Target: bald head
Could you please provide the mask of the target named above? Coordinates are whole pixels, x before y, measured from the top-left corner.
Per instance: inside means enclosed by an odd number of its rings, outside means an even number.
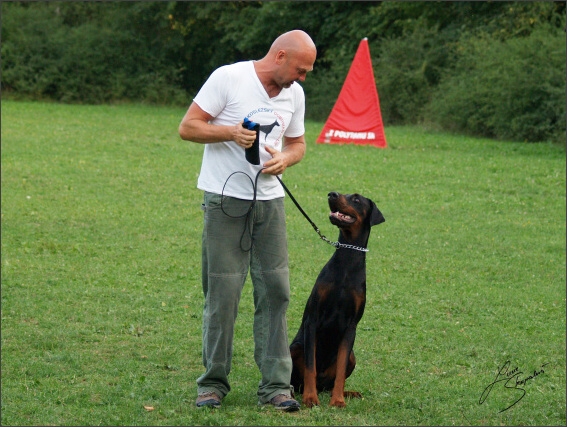
[[[276,38],[272,44],[268,54],[277,54],[277,52],[282,50],[287,52],[288,54],[303,53],[311,53],[316,55],[316,48],[314,42],[308,34],[300,30],[293,30],[282,34]]]
[[[288,88],[295,82],[302,82],[305,80],[307,73],[313,70],[313,66],[316,59],[317,52],[315,44],[309,35],[303,31],[299,30],[294,30],[285,33],[276,38],[264,58],[254,62],[256,72],[266,90],[270,96],[275,96],[284,88]]]

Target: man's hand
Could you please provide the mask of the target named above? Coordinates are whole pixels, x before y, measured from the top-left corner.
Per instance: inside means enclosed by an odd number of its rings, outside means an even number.
[[[255,140],[256,132],[247,129],[242,126],[243,121],[233,125],[214,125],[209,122],[214,118],[202,109],[193,101],[186,113],[179,126],[179,132],[181,139],[206,144],[233,140],[240,146],[246,149],[252,146]]]
[[[274,175],[278,175],[283,173],[288,166],[286,157],[287,157],[284,153],[277,150],[272,147],[266,145],[265,148],[272,157],[272,158],[263,164],[264,168],[262,171],[262,173]]]
[[[236,142],[240,146],[246,149],[251,147],[255,140],[256,136],[256,132],[252,130],[248,130],[247,128],[243,127],[243,120],[236,125],[234,127],[232,131],[232,140]]]
[[[273,158],[264,163],[262,173],[274,175],[282,174],[287,168],[296,164],[303,158],[306,150],[306,146],[304,136],[292,137],[294,138],[284,137],[283,148],[281,152],[269,146],[264,146],[266,150]]]

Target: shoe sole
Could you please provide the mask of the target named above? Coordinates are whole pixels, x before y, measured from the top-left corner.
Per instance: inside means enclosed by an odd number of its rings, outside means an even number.
[[[279,407],[275,407],[276,410],[279,410],[285,412],[294,412],[299,411],[300,408],[301,407],[293,405],[295,406]]]
[[[277,406],[271,403],[272,402],[260,403],[259,401],[258,405],[261,406],[271,406],[276,410],[286,412],[294,412],[300,410],[300,406],[299,403],[295,405],[285,406]]]
[[[207,407],[214,408],[219,408],[221,407],[221,403],[216,400],[212,399],[200,403],[195,405],[199,408]]]

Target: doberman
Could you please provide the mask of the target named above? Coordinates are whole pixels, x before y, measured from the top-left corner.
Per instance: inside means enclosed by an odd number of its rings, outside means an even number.
[[[361,393],[344,391],[345,381],[355,369],[355,357],[353,349],[357,325],[364,312],[366,296],[366,248],[372,226],[385,222],[384,217],[373,201],[358,194],[341,194],[331,191],[328,195],[328,201],[331,212],[329,216],[330,222],[339,228],[339,238],[336,251],[320,272],[306,304],[300,328],[290,347],[293,364],[291,383],[296,391],[303,394],[303,402],[308,408],[319,404],[318,392],[331,391],[330,406],[345,407],[345,397],[361,397]]]

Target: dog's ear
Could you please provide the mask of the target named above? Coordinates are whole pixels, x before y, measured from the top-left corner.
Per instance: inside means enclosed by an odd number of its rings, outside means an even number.
[[[373,201],[369,199],[371,211],[370,216],[370,225],[372,226],[380,224],[386,221],[383,215],[376,205]]]

